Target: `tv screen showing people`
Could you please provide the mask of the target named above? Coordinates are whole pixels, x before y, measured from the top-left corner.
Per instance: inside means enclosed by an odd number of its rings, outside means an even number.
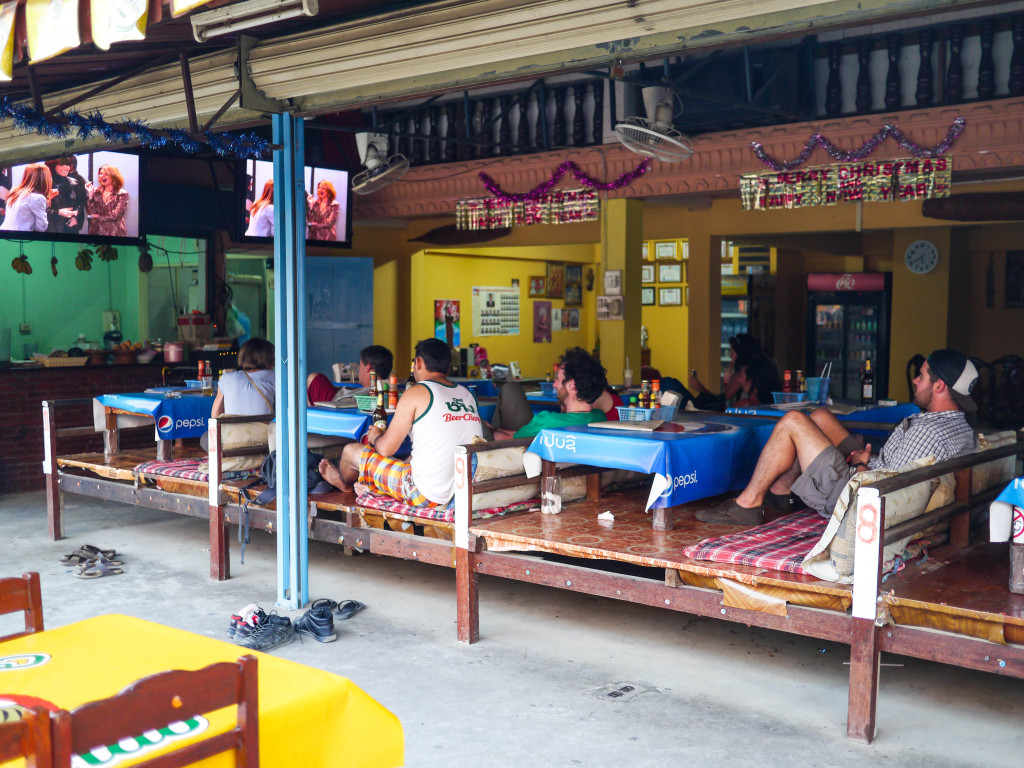
[[[89,153],[63,155],[44,160],[0,169],[0,235],[54,239],[104,238],[137,240],[140,236],[140,156],[120,152],[98,151]]]
[[[349,246],[351,237],[350,172],[306,165],[303,178],[304,190],[302,204],[305,214],[307,243],[311,245]],[[241,231],[243,239],[273,239],[274,233],[275,181],[273,177],[273,162],[260,160],[247,160],[244,164],[242,219]]]

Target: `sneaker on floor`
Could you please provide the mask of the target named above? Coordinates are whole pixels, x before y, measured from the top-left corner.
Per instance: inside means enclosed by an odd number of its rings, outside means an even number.
[[[266,614],[256,603],[251,603],[236,614],[232,615],[229,620],[229,626],[227,631],[228,637],[238,642],[248,635],[266,619]]]
[[[337,637],[334,628],[333,612],[325,607],[313,607],[308,610],[298,619],[293,623],[296,633],[309,636],[321,643],[335,641]]]
[[[290,619],[286,617],[281,617],[273,613],[266,617],[266,621],[255,630],[239,644],[243,647],[260,651],[267,651],[291,642],[295,639],[295,630]]]
[[[764,507],[746,508],[737,504],[735,499],[728,499],[712,509],[699,510],[695,515],[699,521],[709,523],[739,525],[759,525],[763,523],[765,515]]]

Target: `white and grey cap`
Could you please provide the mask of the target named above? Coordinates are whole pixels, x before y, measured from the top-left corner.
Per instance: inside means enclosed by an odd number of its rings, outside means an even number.
[[[971,394],[978,380],[978,371],[972,362],[960,352],[948,349],[943,349],[932,352],[927,359],[929,367],[949,388],[950,393],[956,403],[965,411],[977,411],[977,405]]]

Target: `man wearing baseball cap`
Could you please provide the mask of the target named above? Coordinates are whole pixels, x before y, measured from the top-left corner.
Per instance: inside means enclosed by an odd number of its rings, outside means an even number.
[[[786,511],[802,507],[786,507],[791,493],[827,518],[831,516],[836,501],[852,474],[867,469],[899,470],[912,461],[929,456],[941,462],[972,450],[976,444],[973,431],[966,421],[963,411],[975,411],[977,407],[970,394],[978,379],[978,371],[967,357],[955,350],[941,349],[929,355],[914,383],[914,402],[923,412],[906,418],[896,427],[878,454],[873,456],[870,444],[862,448],[859,440],[850,434],[827,408],[818,408],[809,415],[794,411],[786,413],[776,425],[760,456],[749,484],[735,499],[729,499],[714,509],[698,511],[697,519],[711,523],[756,525],[764,521],[765,506]]]

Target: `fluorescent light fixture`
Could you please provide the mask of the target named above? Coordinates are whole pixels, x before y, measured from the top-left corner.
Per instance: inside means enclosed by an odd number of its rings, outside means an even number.
[[[226,34],[304,15],[313,16],[318,13],[318,0],[247,0],[208,11],[193,14],[191,18],[195,40],[205,42],[208,38]]]

